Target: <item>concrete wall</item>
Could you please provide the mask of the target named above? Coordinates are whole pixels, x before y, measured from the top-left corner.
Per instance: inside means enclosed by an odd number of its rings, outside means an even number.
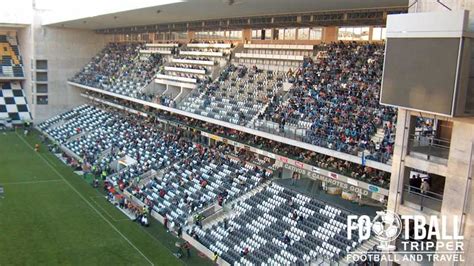
[[[89,30],[82,30],[62,28],[46,27],[41,27],[41,12],[38,12],[35,17],[35,21],[32,27],[33,53],[32,60],[43,59],[48,61],[48,105],[37,105],[35,99],[32,110],[34,121],[38,122],[65,111],[83,103],[84,99],[80,96],[78,91],[67,85],[67,79],[71,78],[87,64],[93,56],[97,54],[106,44],[105,35],[101,35]],[[25,62],[25,64],[30,64],[30,62]]]
[[[22,83],[23,90],[25,94],[25,97],[29,105],[30,111],[33,116],[33,95],[31,69],[31,59],[33,56],[34,51],[33,47],[32,26],[27,26],[29,27],[22,28],[17,31],[17,37],[22,58],[24,67],[24,71],[25,79]]]
[[[449,155],[447,162],[436,162],[419,159],[407,154],[408,148],[408,133],[413,122],[412,115],[420,116],[419,112],[411,112],[404,109],[398,109],[397,133],[393,159],[390,189],[388,205],[388,209],[393,211],[402,215],[423,215],[427,217],[430,215],[447,216],[447,224],[448,234],[453,234],[453,216],[463,217],[463,223],[460,230],[464,235],[464,253],[466,261],[472,261],[474,257],[474,197],[471,196],[474,191],[474,186],[470,180],[474,177],[474,118],[437,118],[452,121],[453,125]],[[442,204],[440,212],[432,211],[428,209],[421,211],[407,202],[402,203],[404,179],[407,179],[406,175],[407,173],[406,167],[444,176],[446,177]],[[435,263],[435,265],[444,265],[441,263]]]
[[[467,262],[474,260],[474,247],[472,244],[474,241],[474,201],[472,194],[474,191],[472,183],[468,180],[473,178],[472,165],[474,164],[472,156],[474,152],[474,119],[462,119],[454,121],[448,163],[448,175],[447,173],[444,193],[444,197],[441,214],[449,217],[456,216],[461,217],[465,214],[465,221],[461,228],[464,233],[465,240],[464,242],[466,255],[468,256]],[[448,219],[448,228],[453,228],[452,219]],[[471,243],[470,247],[466,246]]]
[[[474,10],[474,1],[470,0],[444,0],[440,1],[432,0],[419,0],[415,2],[411,8],[409,9],[409,13],[429,12],[444,11],[448,11],[447,7],[453,10],[459,10],[463,9],[468,10]],[[442,6],[445,5],[446,7]]]

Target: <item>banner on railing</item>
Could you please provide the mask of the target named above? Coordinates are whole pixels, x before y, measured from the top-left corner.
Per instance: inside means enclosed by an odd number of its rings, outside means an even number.
[[[284,163],[283,166],[286,169],[297,172],[304,176],[314,179],[320,180],[342,188],[346,190],[361,194],[364,196],[372,197],[374,193],[380,194],[388,197],[388,190],[350,178],[318,168],[314,167],[304,164],[303,168],[291,163],[292,159],[289,163]]]
[[[300,171],[304,171],[303,175],[312,176],[316,174],[324,177],[325,179],[336,180],[346,184],[348,189],[353,189],[350,191],[362,191],[362,195],[372,195],[372,193],[377,193],[387,197],[389,193],[388,189],[383,188],[361,181],[339,174],[332,172],[295,160],[266,151],[257,148],[242,144],[233,140],[227,139],[227,143],[236,147],[240,148],[244,147],[250,151],[275,159],[280,162],[288,169],[289,166],[292,166]],[[208,137],[215,140],[222,141],[224,140],[224,138],[205,132],[201,132],[201,135]]]

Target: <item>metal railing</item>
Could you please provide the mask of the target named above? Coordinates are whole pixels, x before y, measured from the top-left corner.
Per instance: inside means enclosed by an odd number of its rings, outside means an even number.
[[[310,144],[342,152],[356,156],[358,156],[358,153],[363,151],[364,148],[356,146],[352,146],[351,149],[346,148],[338,149],[335,141],[328,141],[331,137],[330,135],[318,133],[318,134],[313,133],[311,134],[308,133],[313,132],[307,127],[302,127],[290,125],[281,126],[277,123],[270,120],[266,120],[256,119],[248,127],[264,132],[280,136]]]
[[[274,151],[273,147],[255,143],[251,141],[241,138],[238,134],[237,136],[225,134],[220,134],[206,127],[202,127],[198,124],[191,125],[184,122],[177,117],[171,114],[166,115],[164,114],[150,113],[150,115],[159,117],[166,120],[171,121],[182,126],[182,127],[189,128],[215,135],[235,141],[255,148],[263,150],[293,159],[299,161],[304,161],[302,157],[295,156],[283,150]],[[327,166],[323,167],[318,165],[318,161],[309,160],[305,162],[305,163],[322,168],[340,174],[347,176],[352,176],[354,170],[350,168],[344,168],[332,167],[328,164]],[[379,184],[374,183],[369,180],[364,180],[356,177],[352,177],[359,180],[365,182],[388,189],[388,184]],[[198,136],[194,136],[193,141],[204,143],[206,140],[199,140],[203,137],[199,134]]]
[[[129,105],[152,117],[156,117],[173,123],[178,126],[185,129],[204,132],[215,135],[247,145],[259,149],[302,162],[336,173],[354,178],[359,180],[365,182],[388,189],[388,182],[384,184],[371,182],[371,178],[377,176],[369,176],[365,179],[352,176],[354,170],[350,167],[345,167],[341,168],[337,167],[332,167],[329,163],[324,166],[320,165],[321,161],[312,159],[308,161],[298,155],[294,155],[286,149],[282,149],[274,150],[275,147],[271,146],[263,145],[263,142],[257,143],[249,139],[243,138],[239,135],[230,135],[225,132],[217,132],[211,128],[204,127],[199,123],[190,123],[187,121],[183,121],[179,116],[166,112],[156,112],[153,110],[148,110],[138,105]],[[188,132],[185,136],[195,142],[205,144],[208,138],[199,134],[193,135]],[[120,102],[113,98],[109,99],[106,96],[107,101],[113,102],[117,104],[126,105],[124,102]]]
[[[449,155],[450,145],[450,141],[445,139],[438,139],[431,135],[425,136],[418,134],[411,134],[409,140],[409,152],[421,153],[422,154],[427,155],[427,159],[429,160],[433,157],[448,159]]]
[[[352,145],[346,143],[339,140],[337,136],[331,135],[324,133],[317,133],[307,127],[297,126],[297,120],[292,120],[293,123],[287,123],[283,128],[277,123],[270,120],[255,119],[251,121],[240,121],[235,124],[260,131],[298,141],[348,154],[355,156],[359,156],[360,153],[367,151],[367,147],[359,143]],[[391,153],[380,151],[369,151],[369,154],[366,154],[365,159],[371,161],[387,164],[391,158]],[[137,96],[129,96],[131,97],[150,102],[154,102],[151,96],[142,94]],[[182,106],[174,106],[173,108],[179,110],[186,111]],[[85,84],[85,86],[90,86],[94,87],[94,85]],[[107,89],[101,88],[103,89],[107,91]],[[227,121],[221,119],[218,120]],[[234,122],[226,121],[228,122],[232,123]]]
[[[436,211],[440,212],[443,200],[443,195],[430,191],[422,192],[420,188],[408,185],[405,185],[403,191],[403,198],[404,200],[419,206],[419,210],[422,211],[426,208]]]

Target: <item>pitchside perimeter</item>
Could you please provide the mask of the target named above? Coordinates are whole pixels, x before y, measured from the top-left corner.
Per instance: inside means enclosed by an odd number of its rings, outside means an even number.
[[[154,224],[152,230],[145,230],[128,218],[104,199],[99,191],[93,189],[79,176],[73,173],[71,169],[63,164],[52,154],[46,151],[46,147],[42,147],[38,154],[31,148],[39,141],[36,135],[25,137],[17,133],[0,133],[0,184],[4,189],[4,198],[0,198],[0,265],[52,264],[70,264],[93,265],[103,264],[114,265],[132,264],[137,265],[171,265],[182,264],[172,254],[171,246],[174,239],[164,235],[160,243],[159,224]],[[187,264],[199,264],[207,263],[196,255],[192,260],[183,262]]]

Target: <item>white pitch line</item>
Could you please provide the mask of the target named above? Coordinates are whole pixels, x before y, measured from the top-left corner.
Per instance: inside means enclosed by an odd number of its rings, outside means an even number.
[[[88,206],[92,209],[110,226],[127,242],[142,256],[151,264],[149,265],[154,265],[154,263],[139,250],[128,238],[124,235],[108,220],[103,216],[103,214],[94,207],[80,192],[76,190],[76,188],[69,183],[64,176],[55,169],[40,153],[36,152],[35,152],[58,176],[62,178],[65,183],[80,197],[85,201]],[[21,136],[16,132],[16,135],[24,142],[27,147],[34,151],[34,148]]]
[[[56,162],[52,161],[48,158],[44,158],[49,162],[51,162],[49,163],[55,166],[59,166]]]
[[[2,183],[0,182],[1,185],[12,185],[29,184],[46,183],[52,182],[56,182],[63,181],[62,179],[53,179],[51,180],[44,180],[32,181],[28,181],[10,182]]]
[[[101,206],[99,204],[94,198],[99,198],[99,196],[90,196],[91,200],[95,203],[95,205],[105,212],[112,220],[116,222],[125,221],[130,221],[130,219],[128,218],[119,219],[115,219],[112,215]]]

